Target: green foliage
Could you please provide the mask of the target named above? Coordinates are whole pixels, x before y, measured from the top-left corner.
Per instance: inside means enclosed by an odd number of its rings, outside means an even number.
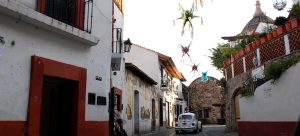
[[[292,66],[296,64],[299,60],[300,62],[300,55],[296,55],[288,58],[285,58],[281,60],[275,61],[267,65],[266,66],[264,72],[266,80],[267,79],[273,79],[273,83],[278,79],[279,79],[282,74],[283,73]]]
[[[218,69],[219,70],[221,70],[223,67],[223,62],[229,58],[237,52],[242,49],[247,45],[259,38],[258,37],[266,35],[263,33],[260,35],[244,36],[236,36],[236,40],[237,38],[239,42],[234,46],[236,47],[230,47],[230,45],[229,43],[217,44],[219,45],[215,48],[211,48],[210,50],[212,54],[213,55],[208,57],[212,60],[212,65]]]
[[[210,49],[210,50],[212,54],[213,55],[208,57],[211,59],[212,63],[212,65],[218,69],[219,70],[221,70],[223,67],[223,62],[231,56],[234,52],[232,48],[231,49],[229,43],[225,43],[227,44],[220,44],[215,48]]]
[[[220,79],[220,83],[221,87],[226,88],[227,82],[225,78],[224,77]]]
[[[291,10],[290,11],[290,16],[292,17],[299,18],[300,16],[300,8],[299,1],[298,3],[293,5]]]
[[[280,26],[286,23],[288,20],[286,17],[280,16],[278,18],[277,16],[274,23],[276,26]]]
[[[238,51],[243,48],[243,44],[238,44],[234,47],[230,47],[230,44],[228,43],[224,44],[217,44],[219,45],[215,48],[211,48],[210,50],[212,54],[213,55],[208,57],[211,59],[212,63],[212,65],[218,69],[219,70],[221,70],[223,67],[223,62],[229,58],[230,58],[232,54],[233,55]]]
[[[241,97],[249,97],[254,95],[254,92],[250,89],[251,88],[247,86],[241,89]]]

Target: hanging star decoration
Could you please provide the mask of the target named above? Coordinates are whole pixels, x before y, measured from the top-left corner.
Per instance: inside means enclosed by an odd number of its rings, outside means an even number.
[[[203,1],[204,0],[195,0],[196,5],[199,4],[202,8],[204,4]]]
[[[196,18],[200,16],[196,16],[194,15],[195,7],[193,2],[192,8],[191,6],[190,10],[185,10],[180,3],[179,5],[181,13],[181,17],[177,18],[178,19],[182,19],[183,21],[183,25],[181,35],[185,34],[184,33],[184,29],[187,23],[189,24],[189,29],[191,29],[191,37],[193,37],[193,26],[192,21],[195,17]]]
[[[208,72],[207,70],[206,72],[202,72],[201,82],[202,81],[203,82],[207,82],[208,80],[207,72]]]
[[[190,55],[189,56],[190,47],[192,43],[191,41],[190,44],[187,46],[180,45],[180,46],[182,53],[182,61],[184,56],[188,56],[191,62],[192,62]]]
[[[193,73],[198,72],[199,72],[198,69],[199,64],[197,65],[194,63],[192,66],[192,71],[190,72],[195,72]]]

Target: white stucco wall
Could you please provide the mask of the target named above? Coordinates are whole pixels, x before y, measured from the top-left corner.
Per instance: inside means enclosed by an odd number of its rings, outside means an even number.
[[[126,90],[126,86],[124,80],[125,82],[125,58],[123,58],[124,51],[123,53],[119,55],[122,57],[121,61],[120,70],[118,71],[113,71],[111,72],[112,84],[113,87],[116,87],[124,91]],[[123,32],[123,25],[124,21],[123,19],[123,15],[116,5],[114,3],[114,18],[117,20],[114,23],[114,28],[121,28]],[[115,32],[117,31],[114,31],[114,38],[116,38],[116,34]],[[125,99],[123,99],[123,102],[127,100]],[[116,41],[116,39],[113,40]]]
[[[255,92],[254,96],[248,97],[242,97],[240,100],[240,120],[243,121],[296,121],[299,119],[300,111],[300,105],[299,107],[300,99],[300,92],[299,88],[300,74],[300,63],[296,64],[298,65],[292,67],[285,72],[280,78],[276,84],[271,84],[271,80],[262,85],[257,88]]]
[[[146,133],[150,133],[151,132],[152,122],[152,101],[154,98],[155,102],[155,112],[156,130],[157,130],[159,123],[159,111],[158,113],[159,107],[159,99],[157,99],[157,95],[156,95],[159,90],[156,90],[154,86],[148,83],[141,79],[136,75],[129,70],[126,70],[126,80],[127,88],[126,92],[123,93],[123,97],[126,101],[123,101],[123,106],[124,106],[122,114],[122,119],[125,120],[124,127],[128,135],[132,136],[134,134],[134,130],[135,126],[134,122],[136,119],[134,112],[138,109],[139,117],[138,116],[139,124],[139,130],[140,134]],[[143,116],[144,111],[141,110],[144,109],[149,112],[149,118],[142,118]],[[135,93],[135,91],[138,91],[139,99],[138,101],[135,101],[134,97]],[[139,108],[134,108],[135,103],[139,103]],[[130,115],[126,115],[130,113],[132,114]],[[131,116],[130,118],[128,117]]]
[[[260,22],[255,31],[257,33],[265,33],[263,32],[267,33],[269,31],[271,31],[267,29],[275,29],[276,27],[276,25],[264,23],[262,22]]]
[[[85,45],[77,41],[72,40],[60,34],[48,31],[34,26],[34,25],[21,22],[14,18],[5,16],[0,13],[0,36],[4,37],[5,43],[4,45],[0,45],[0,92],[0,120],[10,120],[27,121],[27,114],[29,90],[31,63],[31,56],[34,55],[73,65],[85,68],[87,69],[87,80],[86,93],[93,92],[98,96],[105,96],[108,104],[108,93],[110,89],[110,72],[111,50],[111,20],[107,20],[112,17],[112,7],[110,1],[98,0],[93,2],[102,12],[97,11],[95,7],[94,12],[93,29],[92,34],[100,39],[98,45],[94,46]],[[109,117],[108,112],[108,105],[104,106],[86,105],[85,117],[87,121],[107,121]],[[30,8],[35,8],[36,0],[26,0],[21,2]],[[96,75],[102,77],[102,81],[95,80]],[[11,41],[15,41],[15,45],[11,46]]]
[[[130,53],[124,54],[126,63],[127,62],[132,63],[138,67],[144,72],[158,83],[159,86],[160,84],[160,72],[159,61],[157,53],[147,49],[133,44],[131,48],[131,49]],[[132,38],[131,40],[133,41]]]
[[[144,133],[148,133],[151,132],[152,110],[152,98],[154,98],[156,102],[156,109],[158,112],[159,108],[159,99],[157,98],[160,91],[158,87],[160,84],[160,74],[158,54],[152,51],[142,47],[136,45],[132,45],[131,50],[129,53],[124,54],[126,64],[127,63],[132,63],[154,80],[158,83],[158,85],[154,85],[150,88],[140,84],[133,85],[126,79],[127,82],[126,91],[123,96],[124,100],[123,101],[124,108],[122,109],[124,110],[122,114],[123,120],[124,118],[126,122],[125,125],[125,129],[128,134],[129,135],[133,135],[134,131],[134,114],[132,118],[133,119],[128,120],[127,117],[126,111],[127,109],[125,108],[127,104],[131,101],[132,104],[134,104],[134,97],[129,95],[134,94],[135,90],[139,91],[139,104],[140,108],[145,107],[146,109],[150,109],[150,119],[141,119],[141,114],[140,112],[139,125],[140,134]],[[159,114],[157,111],[156,126],[157,128],[159,124]],[[137,79],[138,83],[144,83],[144,81],[139,78]],[[153,90],[155,90],[156,94],[152,94]],[[131,110],[134,112],[135,108]]]

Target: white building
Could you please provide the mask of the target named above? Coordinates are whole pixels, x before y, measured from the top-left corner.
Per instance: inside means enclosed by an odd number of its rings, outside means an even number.
[[[162,91],[164,100],[164,117],[163,121],[165,126],[169,126],[174,127],[176,122],[177,115],[184,112],[184,111],[186,107],[187,106],[186,101],[183,100],[182,90],[182,86],[181,82],[186,81],[186,80],[182,74],[177,69],[171,57],[164,55],[159,53],[160,66],[161,72],[161,83],[160,87]],[[179,113],[176,112],[178,111]]]
[[[129,54],[125,54],[126,70],[126,93],[123,94],[122,99],[123,108],[122,117],[125,121],[125,129],[129,135],[149,133],[149,132],[159,130],[160,127],[167,126],[171,126],[174,121],[176,100],[178,91],[182,94],[181,87],[181,81],[185,80],[181,73],[177,70],[171,58],[146,48],[137,45],[133,45]],[[171,80],[166,80],[162,78],[168,76]],[[186,107],[182,106],[183,110]],[[182,101],[181,104],[185,104]]]
[[[0,0],[0,101],[0,135],[11,136],[23,136],[27,135],[34,136],[58,135],[58,133],[65,135],[90,136],[104,136],[109,134],[109,113],[107,112],[109,108],[109,91],[112,86],[122,86],[118,83],[111,85],[111,69],[113,18],[112,19],[114,3],[110,1],[101,0],[91,1],[78,0],[70,1],[26,0]]]

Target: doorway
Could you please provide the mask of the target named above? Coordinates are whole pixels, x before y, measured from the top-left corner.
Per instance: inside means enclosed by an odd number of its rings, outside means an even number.
[[[28,130],[27,135],[34,136],[50,136],[51,133],[56,135],[56,132],[62,130],[65,135],[78,136],[83,136],[83,134],[77,132],[82,132],[86,128],[80,127],[85,125],[85,105],[86,87],[87,69],[79,67],[49,59],[36,56],[31,56],[31,73],[29,93],[28,116]],[[67,126],[59,126],[58,129],[55,125],[60,125],[62,123]],[[59,106],[56,108],[52,108],[56,106],[50,106],[55,104]],[[55,124],[50,126],[50,122]],[[50,133],[50,131],[54,130],[56,131]],[[48,92],[56,92],[52,94]],[[71,133],[68,129],[72,130]],[[50,134],[44,134],[48,132]],[[65,127],[63,128],[59,128],[60,127]]]
[[[166,123],[167,121],[167,126],[170,126],[170,106],[169,102],[166,102],[167,106],[167,120]]]
[[[139,134],[139,93],[140,92],[136,91],[134,93],[134,134],[140,135]]]
[[[77,124],[76,117],[77,113],[76,110],[77,102],[76,95],[77,82],[75,81],[47,76],[44,76],[43,84],[42,101],[41,105],[40,128],[40,136],[73,136],[72,132]]]
[[[163,126],[163,101],[160,97],[160,113],[159,111],[160,115],[160,126]]]
[[[240,119],[240,106],[239,102],[240,96],[238,92],[234,97],[234,103],[235,117],[236,130],[238,130],[238,122]]]
[[[152,99],[152,127],[151,127],[153,132],[154,131],[155,131],[156,118],[155,117],[155,108],[156,110],[155,103],[155,99]]]

